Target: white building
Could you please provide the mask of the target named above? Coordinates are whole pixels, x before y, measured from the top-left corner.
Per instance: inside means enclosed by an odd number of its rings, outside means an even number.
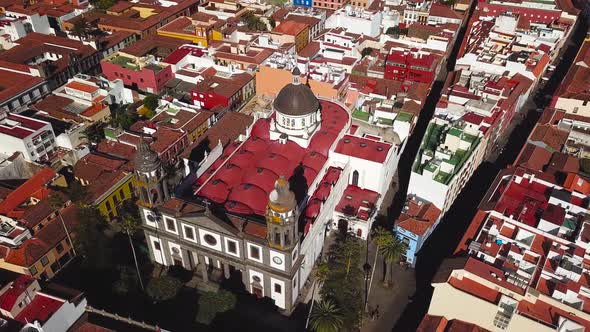
[[[55,137],[50,123],[19,115],[6,112],[0,113],[0,152],[9,155],[17,151],[21,152],[27,161],[48,161],[53,155],[54,150],[56,146]]]
[[[47,15],[40,15],[37,13],[24,13],[7,10],[2,17],[0,15],[0,40],[0,46],[5,49],[9,49],[15,46],[14,41],[24,37],[31,32],[35,32],[48,35],[51,34],[55,34],[54,29],[50,27]]]
[[[183,266],[187,269],[197,269],[202,280],[226,278],[234,271],[239,271],[247,290],[260,297],[269,297],[286,314],[290,314],[297,303],[323,246],[327,231],[331,229],[354,233],[357,237],[366,238],[383,198],[391,183],[402,149],[399,143],[389,143],[374,135],[364,135],[362,131],[350,132],[351,120],[348,108],[339,102],[316,98],[310,88],[301,82],[298,68],[293,70],[293,81],[280,91],[273,103],[274,117],[257,119],[243,139],[225,146],[221,153],[205,154],[200,164],[209,166],[206,171],[187,176],[196,189],[190,199],[212,208],[175,198],[167,200],[164,177],[158,177],[161,162],[150,151],[140,147],[135,163],[142,201],[141,208],[151,259],[158,264]],[[305,223],[297,225],[296,219]],[[229,224],[221,219],[231,220]]]
[[[381,31],[382,12],[367,10],[360,8],[355,8],[350,5],[348,5],[343,8],[338,10],[327,18],[325,26],[327,29],[334,28],[344,28],[349,32],[374,37],[378,37]]]

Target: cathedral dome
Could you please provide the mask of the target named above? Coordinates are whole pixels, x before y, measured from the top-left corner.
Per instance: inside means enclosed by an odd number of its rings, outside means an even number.
[[[300,83],[299,79],[300,71],[296,66],[293,72],[293,82],[282,88],[274,101],[273,106],[276,111],[289,116],[304,116],[316,112],[320,107],[319,101],[312,91],[309,86]]]
[[[160,167],[160,160],[158,156],[155,152],[151,150],[149,146],[145,140],[141,139],[141,142],[139,143],[135,157],[135,169],[138,171],[147,173],[152,172],[156,170]]]

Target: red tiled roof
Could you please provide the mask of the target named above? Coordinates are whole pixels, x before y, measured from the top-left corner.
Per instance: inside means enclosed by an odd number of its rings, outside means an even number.
[[[35,322],[33,321],[46,322],[63,304],[64,306],[65,301],[54,297],[51,297],[42,293],[38,292],[33,299],[14,319],[22,323]]]
[[[459,12],[455,11],[450,7],[439,3],[433,3],[431,6],[430,13],[429,11],[430,16],[444,17],[454,19],[461,19],[464,17]]]
[[[34,282],[35,279],[33,277],[26,275],[20,275],[11,283],[9,287],[5,292],[0,295],[0,308],[9,312],[13,309],[16,304],[16,302],[20,295],[23,294],[29,285]]]
[[[40,84],[44,81],[43,78],[29,75],[29,69],[26,65],[24,69],[19,67],[19,70],[26,70],[25,73],[12,71],[15,65],[0,60],[0,102],[6,101],[24,91],[26,91]]]
[[[277,33],[295,36],[299,35],[300,33],[308,27],[308,24],[291,20],[288,19],[284,21],[277,26],[272,30],[273,33]]]
[[[49,189],[46,189],[46,185],[55,178],[56,174],[51,168],[44,168],[38,172],[6,197],[6,199],[0,203],[0,214],[7,215],[28,199],[33,196],[40,199],[48,197]]]
[[[44,227],[35,234],[35,237],[27,240],[17,249],[9,249],[8,253],[5,260],[8,263],[27,268],[31,266],[45,255],[59,243],[66,238],[65,230],[60,220],[57,217],[53,219]],[[77,209],[76,205],[70,205],[60,211],[64,222],[71,233],[75,229],[77,222]]]
[[[77,90],[89,93],[92,93],[99,89],[98,87],[76,81],[71,81],[65,85],[66,87]]]
[[[499,292],[493,289],[487,287],[467,277],[460,279],[454,278],[456,277],[451,277],[448,282],[452,286],[477,297],[485,300],[489,302],[496,303],[500,296]]]
[[[417,201],[410,199],[407,204],[408,210],[401,214],[396,223],[397,226],[420,236],[427,232],[439,218],[441,211],[433,203],[422,203],[419,205]]]
[[[196,194],[218,203],[224,203],[227,210],[231,212],[246,214],[264,214],[268,197],[278,176],[283,175],[289,178],[298,166],[303,167],[303,174],[309,185],[313,182],[327,158],[329,148],[348,122],[348,113],[337,104],[322,100],[322,119],[321,126],[311,139],[307,150],[292,141],[282,144],[277,141],[270,141],[269,135],[270,125],[269,119],[261,119],[256,122],[251,131],[250,138],[235,150],[238,146],[231,145],[226,148],[221,158],[215,163],[197,180],[196,184],[199,188]],[[219,123],[209,130],[209,134],[218,127]],[[222,118],[220,122],[227,118],[230,113]],[[200,186],[210,179],[204,186]],[[215,140],[210,144],[216,144]]]
[[[573,173],[568,173],[567,177],[563,185],[564,188],[571,191],[575,191],[581,193],[585,195],[590,195],[590,181],[587,179],[577,174]]]
[[[551,152],[543,148],[530,143],[527,143],[521,152],[518,158],[514,164],[517,165],[522,165],[528,168],[535,170],[543,170],[545,165],[549,163],[551,156]]]
[[[380,194],[376,192],[367,189],[363,189],[357,186],[352,185],[348,185],[344,191],[340,200],[335,209],[337,211],[345,214],[347,207],[352,207],[354,215],[360,219],[364,220],[368,220],[372,211],[376,204]]]

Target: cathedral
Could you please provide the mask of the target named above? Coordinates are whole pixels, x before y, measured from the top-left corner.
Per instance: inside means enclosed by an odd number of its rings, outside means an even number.
[[[222,155],[204,157],[217,159],[204,163],[208,169],[197,172],[191,197],[172,197],[160,158],[143,142],[139,145],[135,161],[135,184],[151,259],[156,263],[166,266],[176,265],[192,271],[205,282],[216,282],[235,274],[240,275],[246,290],[259,297],[270,297],[283,314],[290,314],[297,304],[314,265],[322,252],[325,237],[332,231],[344,231],[366,239],[383,196],[389,187],[399,159],[400,146],[366,134],[351,124],[350,110],[338,101],[317,98],[308,85],[302,83],[299,70],[294,68],[292,81],[279,92],[273,102],[273,112],[269,117],[256,120],[243,141],[225,146]]]

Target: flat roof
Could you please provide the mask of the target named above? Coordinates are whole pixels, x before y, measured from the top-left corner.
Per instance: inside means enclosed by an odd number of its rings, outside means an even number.
[[[384,142],[378,142],[371,139],[349,135],[345,135],[338,143],[334,152],[337,153],[346,155],[357,158],[380,163],[384,162],[392,146],[391,144]]]

